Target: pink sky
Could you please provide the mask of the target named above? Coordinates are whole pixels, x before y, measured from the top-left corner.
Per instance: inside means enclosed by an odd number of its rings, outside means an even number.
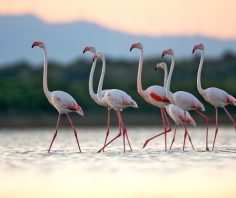
[[[170,1],[158,0],[121,0],[117,1],[109,0],[68,0],[64,1],[52,0],[0,0],[0,14],[32,14],[41,18],[42,19],[51,23],[66,22],[81,20],[85,20],[97,23],[107,27],[135,34],[156,35],[193,35],[197,34],[216,37],[225,39],[236,38],[236,11],[235,13],[236,4],[236,0],[200,0],[196,1],[188,0],[174,0]]]

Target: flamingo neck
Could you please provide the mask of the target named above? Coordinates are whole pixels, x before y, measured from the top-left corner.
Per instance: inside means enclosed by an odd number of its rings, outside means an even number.
[[[137,89],[140,96],[144,96],[144,91],[142,87],[142,81],[141,76],[142,76],[143,60],[143,48],[141,48],[140,51],[140,55],[138,68],[137,83]]]
[[[94,93],[93,86],[93,79],[94,73],[96,66],[97,60],[98,59],[94,60],[92,65],[90,74],[89,79],[89,93],[92,98],[96,103],[98,99],[96,94]]]
[[[163,69],[164,69],[164,82],[163,85],[165,89],[166,87],[167,81],[167,77],[168,73],[167,68],[165,65]]]
[[[167,97],[170,101],[173,105],[174,103],[173,97],[170,91],[170,85],[173,72],[175,64],[175,60],[174,55],[171,55],[171,60],[172,58],[171,63],[171,65],[169,73],[166,84],[166,93]]]
[[[102,98],[101,93],[103,85],[104,78],[105,74],[106,64],[105,56],[103,54],[101,60],[102,58],[102,70],[100,78],[97,92],[98,98],[98,100],[101,100],[101,96]]]
[[[204,51],[201,50],[201,57],[198,69],[197,78],[197,88],[200,94],[202,94],[204,90],[202,89],[201,82],[201,73],[203,65],[204,59]]]
[[[47,52],[45,48],[43,48],[44,54],[44,64],[43,79],[43,90],[45,94],[48,99],[50,98],[50,91],[48,89],[47,75],[48,61]]]

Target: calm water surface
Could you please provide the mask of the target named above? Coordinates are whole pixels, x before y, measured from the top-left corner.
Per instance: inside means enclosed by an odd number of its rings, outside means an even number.
[[[205,141],[205,131],[203,128],[189,129],[195,148],[193,152],[188,141],[186,151],[182,151],[183,133],[182,127],[177,132],[177,138],[172,150],[164,151],[164,136],[151,142],[145,149],[141,148],[146,139],[156,134],[159,130],[155,128],[140,127],[138,128],[128,128],[129,136],[134,151],[123,154],[122,142],[121,138],[109,146],[104,153],[96,153],[101,146],[104,138],[105,128],[82,128],[78,130],[79,134],[82,153],[78,153],[78,149],[71,129],[63,129],[59,130],[58,136],[52,148],[52,152],[48,154],[47,150],[54,131],[53,129],[35,129],[19,130],[1,129],[0,132],[0,198],[24,198],[67,197],[94,198],[99,197],[104,198],[129,197],[146,198],[163,197],[167,198],[178,197],[204,197],[209,198],[232,197],[236,196],[235,180],[236,176],[236,133],[231,127],[227,128],[220,128],[214,152],[206,152],[204,143]],[[210,128],[210,147],[212,144],[214,128]],[[114,127],[110,134],[112,138],[118,131]],[[168,134],[168,145],[170,145],[172,133]]]

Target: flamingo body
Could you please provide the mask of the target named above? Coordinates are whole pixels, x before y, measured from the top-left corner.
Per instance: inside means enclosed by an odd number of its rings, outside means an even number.
[[[224,107],[230,104],[236,106],[236,99],[232,96],[227,93],[227,92],[221,89],[214,87],[209,87],[211,88],[204,89],[201,94],[206,101],[215,107]]]
[[[186,120],[185,118],[184,112],[183,109],[182,109],[177,106],[173,104],[170,104],[165,107],[168,114],[174,121],[177,125],[183,125],[185,121],[187,122],[186,123],[195,127],[196,127],[196,123],[189,113],[190,112],[186,112]]]
[[[81,108],[77,103],[73,97],[67,93],[63,91],[52,91],[50,94],[49,99],[48,99],[51,104],[56,108],[59,114],[69,114],[70,112],[74,112],[78,113],[78,114],[83,116],[83,112]]]
[[[205,109],[203,105],[195,96],[190,93],[183,91],[178,91],[172,94],[174,104],[175,104],[179,107],[186,111],[191,110],[195,110],[199,109],[203,111],[205,111]]]
[[[165,106],[170,103],[168,98],[167,98],[165,90],[162,86],[155,85],[148,87],[145,91],[144,89],[143,99],[150,104],[152,104],[152,105],[160,108]]]
[[[131,107],[138,108],[138,106],[136,102],[125,92],[121,90],[115,89],[110,89],[105,92],[104,97],[101,98],[101,101],[106,101],[106,102],[112,109],[117,110],[123,110],[124,108]]]

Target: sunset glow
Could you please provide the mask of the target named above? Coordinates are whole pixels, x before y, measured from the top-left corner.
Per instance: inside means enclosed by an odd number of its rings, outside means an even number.
[[[59,1],[53,0],[49,1],[43,0],[20,0],[1,0],[0,5],[0,14],[33,14],[50,23],[69,22],[81,20],[91,21],[110,28],[134,34],[157,35],[194,35],[198,34],[208,36],[216,37],[225,39],[236,38],[236,23],[235,25],[236,14],[235,10],[236,2],[232,0],[206,0],[191,1],[185,0],[161,1],[154,0],[142,1],[144,0],[136,1],[133,0],[129,1],[124,0],[116,1],[102,0],[98,1],[76,0]]]

